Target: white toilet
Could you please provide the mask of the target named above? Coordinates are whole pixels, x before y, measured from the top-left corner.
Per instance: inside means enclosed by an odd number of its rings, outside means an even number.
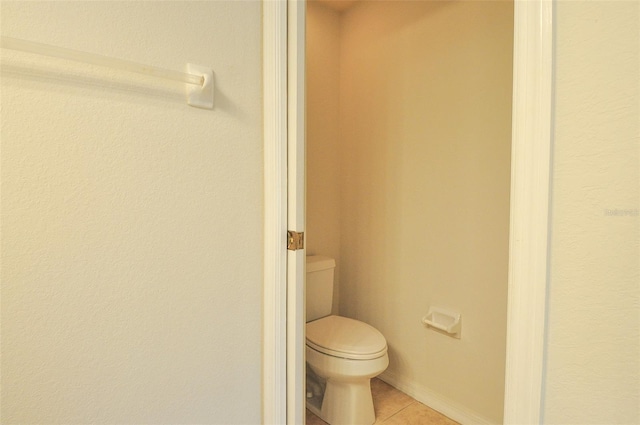
[[[388,366],[387,344],[383,335],[372,326],[356,320],[331,314],[335,260],[331,258],[319,256],[306,256],[306,322],[307,408],[331,425],[370,425],[376,422],[370,386],[370,379],[382,373]]]

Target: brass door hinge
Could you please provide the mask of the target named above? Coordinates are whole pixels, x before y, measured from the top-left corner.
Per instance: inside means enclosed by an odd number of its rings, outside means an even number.
[[[287,249],[292,251],[304,249],[304,232],[288,231],[287,245]]]

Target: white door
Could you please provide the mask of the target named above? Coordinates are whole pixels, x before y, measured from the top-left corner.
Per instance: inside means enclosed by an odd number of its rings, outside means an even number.
[[[305,78],[305,23],[306,1],[288,0],[287,15],[288,43],[287,47],[288,67],[287,101],[288,105],[287,154],[287,215],[288,231],[304,234],[305,228]],[[301,249],[288,250],[287,261],[287,424],[304,424],[305,414],[305,286],[305,262],[306,252],[303,241]]]

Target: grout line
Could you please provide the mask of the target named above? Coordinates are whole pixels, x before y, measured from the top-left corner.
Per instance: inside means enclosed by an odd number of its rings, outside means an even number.
[[[402,408],[397,411],[386,418],[380,423],[382,423],[386,422],[401,412],[417,402],[415,399],[414,401],[408,404]]]

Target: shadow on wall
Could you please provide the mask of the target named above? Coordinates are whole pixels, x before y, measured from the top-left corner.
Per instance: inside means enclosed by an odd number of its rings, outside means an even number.
[[[375,2],[365,0],[356,2],[354,6],[342,13],[342,19],[348,19],[350,14],[355,11],[361,15],[359,19],[365,19],[368,23],[368,37],[373,41],[379,38],[387,37],[394,32],[399,32],[408,30],[414,24],[419,22],[427,17],[432,17],[441,11],[451,7],[453,2],[443,1],[411,1],[401,0],[397,3],[402,3],[402,7],[388,7],[387,3],[393,3],[393,1],[382,1],[380,5],[376,5]],[[379,13],[376,6],[386,9],[384,14]],[[366,7],[361,7],[366,3]],[[461,31],[465,28],[459,28]]]
[[[28,80],[42,85],[43,90],[67,93],[71,90],[77,90],[77,95],[86,97],[111,99],[118,94],[127,94],[129,102],[136,103],[136,97],[140,98],[153,99],[176,105],[186,105],[184,83],[174,82],[168,82],[160,79],[139,76],[135,74],[126,73],[115,76],[111,73],[105,75],[104,70],[91,74],[83,71],[79,72],[77,67],[44,66],[36,64],[13,64],[3,60],[0,64],[0,70],[5,81],[10,84],[12,79],[21,80]],[[216,84],[214,98],[214,110],[223,111],[235,117],[241,121],[246,121],[247,115],[221,90],[220,85]],[[41,62],[48,59],[39,58]]]

